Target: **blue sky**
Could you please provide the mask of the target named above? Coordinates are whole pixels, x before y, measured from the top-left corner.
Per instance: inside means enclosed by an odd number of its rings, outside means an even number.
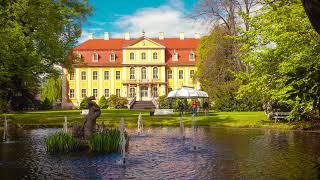
[[[111,37],[123,37],[124,32],[130,32],[131,37],[136,37],[140,36],[142,30],[145,30],[147,37],[157,37],[159,32],[164,32],[166,37],[178,37],[179,32],[185,32],[186,37],[193,37],[194,32],[199,32],[204,35],[207,31],[207,29],[205,25],[196,21],[189,16],[198,0],[89,0],[90,4],[94,7],[93,13],[83,25],[83,31],[82,36],[79,41],[82,42],[87,38],[88,33],[93,33],[94,38],[103,37],[103,32],[109,32]]]

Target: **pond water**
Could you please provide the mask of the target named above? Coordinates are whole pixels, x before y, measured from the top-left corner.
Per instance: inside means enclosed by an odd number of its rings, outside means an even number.
[[[135,129],[129,129],[128,132],[131,137],[126,165],[122,166],[116,163],[120,158],[119,154],[103,155],[74,154],[59,156],[46,154],[44,142],[45,138],[60,129],[38,129],[26,130],[20,129],[10,130],[10,141],[6,143],[0,143],[0,175],[1,179],[88,179],[164,179],[172,178],[181,179],[295,179],[318,179],[320,171],[320,140],[320,133],[308,132],[253,129],[242,129],[198,127],[193,137],[191,128],[185,128],[185,139],[183,139],[179,128],[171,128],[150,128],[144,130],[145,136],[138,136]],[[197,150],[193,150],[193,145],[197,146]]]

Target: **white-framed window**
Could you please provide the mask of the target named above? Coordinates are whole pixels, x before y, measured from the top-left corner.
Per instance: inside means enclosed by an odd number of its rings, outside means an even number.
[[[148,87],[142,86],[141,89],[141,97],[148,97]]]
[[[105,97],[109,97],[110,96],[109,92],[110,93],[109,89],[104,89],[104,95]]]
[[[195,70],[190,70],[190,78],[192,79],[194,76]]]
[[[175,49],[173,52],[172,59],[174,61],[178,61],[178,53]]]
[[[81,80],[86,80],[86,73],[87,72],[83,71],[81,73]]]
[[[158,55],[157,52],[154,52],[153,54],[153,58],[154,60],[158,59]]]
[[[172,79],[172,70],[169,69],[168,72],[168,79]]]
[[[93,80],[98,80],[98,71],[93,71]]]
[[[110,61],[115,61],[116,57],[116,54],[112,51],[110,54]]]
[[[97,89],[93,89],[93,95],[96,99],[98,95],[98,90]]]
[[[74,89],[70,89],[70,93],[68,94],[70,94],[70,98],[74,98]]]
[[[155,67],[153,69],[153,79],[158,79],[158,69],[159,68]]]
[[[189,55],[189,59],[190,61],[194,61],[195,59],[195,54],[192,50]]]
[[[70,74],[69,80],[74,80],[74,72],[70,72],[70,73],[69,76]]]
[[[86,97],[86,89],[82,89],[81,92],[81,97],[84,98]]]
[[[130,88],[130,92],[129,96],[132,98],[136,96],[135,92],[135,88],[130,87],[132,88]]]
[[[109,71],[104,71],[104,80],[109,80]]]
[[[134,60],[135,58],[135,56],[133,52],[131,52],[130,55],[130,60]]]
[[[120,78],[120,71],[116,71],[116,79],[119,80]]]
[[[158,88],[157,87],[153,87],[152,91],[153,93],[153,97],[158,97]]]
[[[121,93],[120,89],[116,89],[116,96],[120,97]]]
[[[179,70],[179,79],[183,79],[183,70]]]
[[[145,67],[142,67],[141,70],[141,79],[147,79],[147,71]]]
[[[135,78],[135,69],[136,68],[132,67],[130,69],[130,80],[136,79]]]
[[[147,53],[143,52],[141,54],[141,59],[144,60],[146,59],[146,54]]]
[[[99,58],[99,57],[98,53],[94,52],[93,54],[92,61],[94,62],[98,62]]]

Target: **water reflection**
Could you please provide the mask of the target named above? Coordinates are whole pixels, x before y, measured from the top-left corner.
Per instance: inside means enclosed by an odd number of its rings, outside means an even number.
[[[44,139],[49,135],[53,133],[58,129],[9,130],[13,143],[0,143],[0,178],[5,179],[29,178],[46,179],[65,179],[112,178],[123,179],[127,178],[148,179],[158,178],[163,179],[169,178],[190,179],[294,179],[306,178],[311,179],[317,179],[317,160],[320,156],[318,151],[320,147],[320,134],[303,132],[249,129],[207,128],[198,127],[196,132],[189,128],[184,129],[185,140],[181,139],[181,128],[147,128],[148,136],[131,138],[126,165],[121,167],[116,163],[121,157],[117,154],[93,156],[89,154],[76,153],[71,155],[57,156],[48,155],[45,150]],[[196,151],[192,151],[193,140],[199,147]],[[129,129],[128,133],[132,135],[136,134],[136,129]]]

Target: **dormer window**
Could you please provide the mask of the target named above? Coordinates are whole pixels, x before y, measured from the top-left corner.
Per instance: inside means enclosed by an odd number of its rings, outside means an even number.
[[[134,60],[134,53],[132,51],[130,54],[130,60]]]
[[[142,52],[144,53],[141,53],[141,59],[144,60],[146,59],[146,53]]]
[[[192,50],[189,55],[189,59],[190,61],[194,61],[195,59],[195,54]]]
[[[175,49],[173,52],[172,59],[173,57],[173,61],[178,61],[178,54]]]
[[[114,52],[112,51],[110,54],[110,61],[115,61],[116,56]]]
[[[98,53],[94,52],[92,60],[94,62],[98,62],[99,57]]]
[[[154,52],[153,55],[153,59],[156,60],[158,59],[158,55],[157,52]]]

